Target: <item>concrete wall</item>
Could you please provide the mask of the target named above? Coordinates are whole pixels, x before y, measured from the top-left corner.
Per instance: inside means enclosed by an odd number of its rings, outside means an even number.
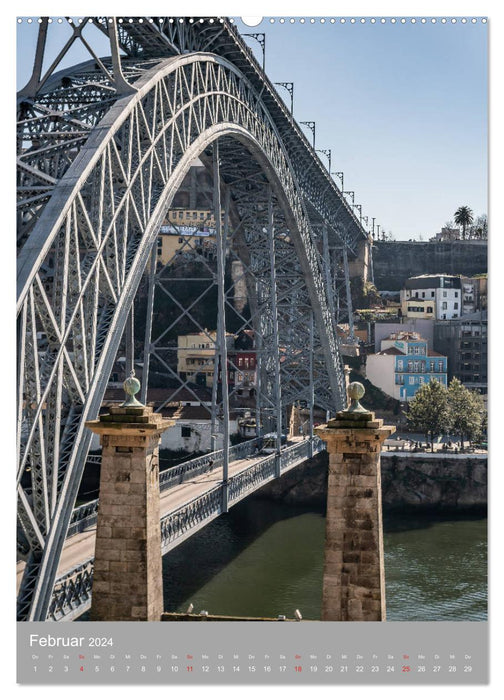
[[[375,285],[380,290],[400,290],[405,280],[410,277],[423,274],[461,274],[467,276],[487,272],[487,241],[460,241],[440,243],[430,242],[375,242],[373,249],[373,261]]]
[[[400,386],[395,384],[395,365],[396,355],[389,355],[369,354],[366,359],[366,378],[374,385],[379,388],[388,395],[400,401]]]

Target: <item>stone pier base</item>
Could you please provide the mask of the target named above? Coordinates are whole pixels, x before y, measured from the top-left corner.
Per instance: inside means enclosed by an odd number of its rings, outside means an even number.
[[[152,408],[132,408],[112,407],[109,415],[102,416],[100,420],[86,423],[90,429],[101,435],[102,459],[92,595],[91,620],[110,621],[159,621],[163,610],[162,565],[160,532],[159,473],[158,447],[161,432],[174,423],[152,413]]]
[[[374,419],[374,415],[368,413],[356,419],[341,411],[336,419],[315,430],[327,444],[329,460],[322,619],[337,621],[379,621],[386,620],[380,466],[380,453],[382,441],[396,430],[390,426],[383,426],[383,421]]]

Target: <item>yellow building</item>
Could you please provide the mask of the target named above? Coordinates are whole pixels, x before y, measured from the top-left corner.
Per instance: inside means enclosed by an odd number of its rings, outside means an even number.
[[[183,259],[198,255],[202,255],[211,260],[215,254],[216,234],[216,223],[212,210],[170,209],[164,223],[160,228],[157,245],[157,258],[163,265],[171,264],[177,259]]]
[[[203,332],[178,336],[177,365],[177,372],[181,379],[211,387],[213,383],[213,379],[215,362],[215,351],[216,331]]]
[[[212,388],[214,375],[216,348],[216,339],[217,335],[216,331],[210,331],[206,330],[202,332],[178,336],[177,361],[177,373],[182,380],[188,381],[208,387]],[[234,335],[230,333],[226,333],[226,343],[229,349],[233,346]]]

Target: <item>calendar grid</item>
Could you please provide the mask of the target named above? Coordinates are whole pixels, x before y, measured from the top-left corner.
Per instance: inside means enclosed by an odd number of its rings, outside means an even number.
[[[119,683],[194,684],[254,684],[269,683],[312,684],[484,684],[488,682],[488,625],[480,622],[430,623],[366,623],[268,622],[245,626],[244,622],[206,622],[197,629],[182,622],[160,623],[90,623],[71,625],[71,632],[43,623],[18,623],[18,682],[24,684],[115,684]]]

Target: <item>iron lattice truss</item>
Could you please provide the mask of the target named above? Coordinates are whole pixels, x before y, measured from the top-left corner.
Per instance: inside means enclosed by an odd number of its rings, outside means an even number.
[[[152,337],[152,314],[155,294],[166,293],[164,278],[174,271],[155,267],[155,248],[159,229],[192,162],[199,156],[213,177],[213,209],[217,226],[216,261],[207,267],[209,284],[218,290],[217,349],[221,367],[227,367],[226,315],[235,299],[238,279],[226,289],[225,276],[226,259],[238,261],[251,313],[241,323],[256,334],[258,363],[257,416],[267,416],[280,436],[287,408],[300,399],[335,411],[345,402],[344,376],[335,330],[335,291],[326,248],[338,244],[351,253],[356,242],[367,235],[233,26],[226,19],[190,24],[150,18],[121,22],[95,18],[95,24],[110,37],[111,58],[94,60],[55,74],[41,75],[46,23],[42,23],[34,74],[19,96],[18,113],[18,453],[19,552],[26,562],[18,599],[18,619],[46,620],[62,550],[91,441],[84,422],[97,416],[142,276],[147,275],[149,289],[143,358],[147,377],[152,362],[173,373],[173,362],[161,338]],[[228,425],[230,395],[223,374],[220,396],[214,383],[211,420]],[[191,315],[191,308],[179,301],[181,316]],[[83,27],[74,27],[72,41],[81,38]]]

